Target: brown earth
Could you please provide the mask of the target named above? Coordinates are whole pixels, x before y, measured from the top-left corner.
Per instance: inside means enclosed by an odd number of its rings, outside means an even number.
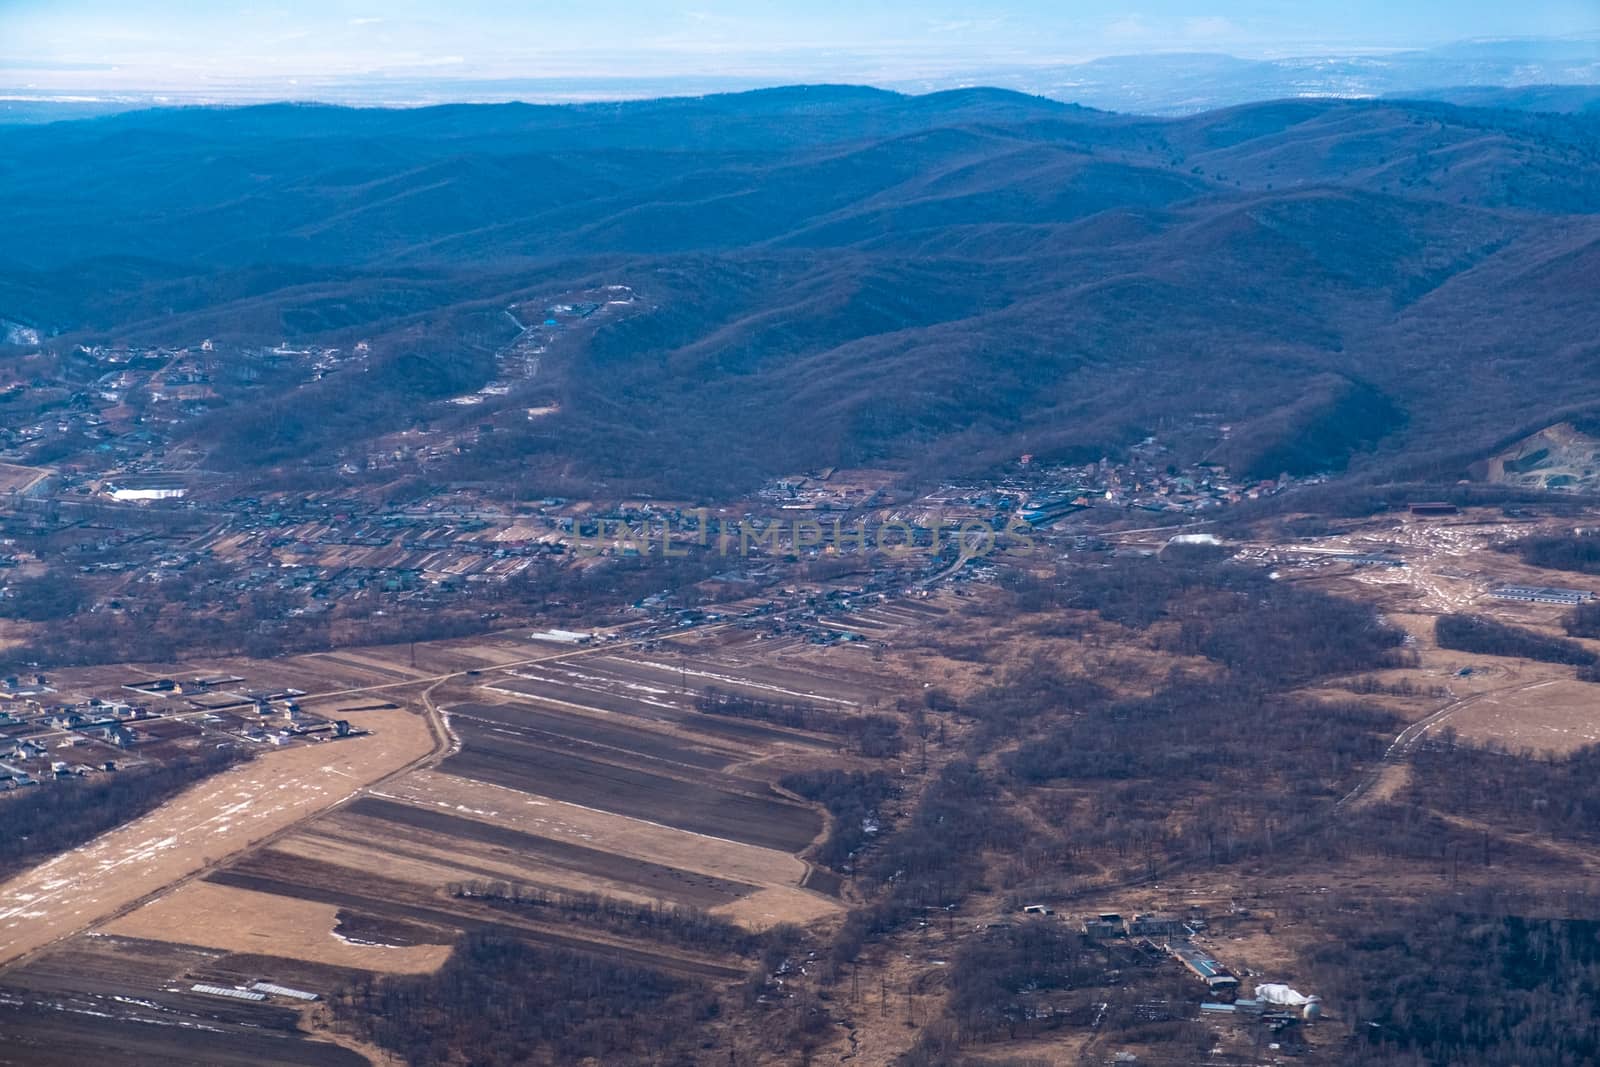
[[[92,926],[140,900],[195,875],[215,863],[352,796],[359,789],[426,755],[435,744],[424,719],[415,713],[397,710],[363,712],[355,722],[370,735],[265,753],[253,761],[197,784],[148,814],[12,879],[0,888],[0,964],[9,963],[49,943]]]

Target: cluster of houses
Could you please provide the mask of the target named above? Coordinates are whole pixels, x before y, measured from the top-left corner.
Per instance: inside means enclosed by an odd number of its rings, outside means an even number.
[[[42,676],[26,681],[15,676],[0,681],[0,792],[51,780],[117,771],[123,761],[113,757],[143,744],[158,744],[211,731],[231,735],[234,741],[273,746],[349,736],[354,732],[347,720],[329,720],[304,712],[296,700],[299,690],[256,691],[240,689],[245,679],[233,676],[134,679],[122,684],[133,699],[86,698],[63,702]],[[150,701],[177,701],[179,715],[152,710]]]
[[[130,724],[151,717],[144,705],[95,698],[75,703],[58,703],[41,699],[53,692],[42,675],[27,681],[13,675],[0,682],[0,792],[38,783],[42,780],[79,776],[117,770],[117,760],[101,758],[85,759],[78,752],[87,748],[130,750],[138,737]]]
[[[221,347],[207,340],[191,345],[78,345],[65,353],[63,378],[13,383],[5,397],[29,401],[41,414],[31,421],[14,420],[0,429],[0,457],[27,463],[30,455],[58,440],[71,442],[74,451],[102,458],[108,466],[137,462],[160,449],[173,427],[206,414],[224,400],[218,387],[252,385],[273,369],[300,364],[314,381],[352,360],[364,359],[368,348],[363,341],[352,354],[325,347]],[[94,470],[95,464],[85,459],[78,464]]]
[[[1237,989],[1240,981],[1229,969],[1194,944],[1191,939],[1207,926],[1203,921],[1158,914],[1141,914],[1125,917],[1118,913],[1101,913],[1084,919],[1081,930],[1089,937],[1098,940],[1137,938],[1158,946],[1214,992],[1231,992]]]
[[[1086,935],[1097,940],[1137,939],[1146,953],[1168,956],[1206,986],[1207,993],[1216,998],[1200,1004],[1201,1017],[1225,1018],[1266,1027],[1280,1041],[1290,1040],[1288,1032],[1302,1023],[1310,1023],[1322,1017],[1322,1000],[1315,995],[1306,997],[1285,984],[1259,983],[1253,997],[1240,997],[1240,977],[1193,940],[1207,925],[1203,920],[1156,914],[1137,914],[1128,918],[1116,913],[1101,913],[1084,918],[1081,928]],[[1024,910],[1047,915],[1050,909],[1031,904]]]

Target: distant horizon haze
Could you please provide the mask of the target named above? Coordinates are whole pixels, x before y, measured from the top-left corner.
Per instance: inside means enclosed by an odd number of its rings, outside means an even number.
[[[399,104],[505,99],[607,99],[809,82],[841,82],[913,90],[989,82],[1031,91],[1030,72],[1059,70],[1099,60],[1151,57],[1153,78],[1183,57],[1256,61],[1367,57],[1379,64],[1393,54],[1488,47],[1500,65],[1474,73],[1471,56],[1455,56],[1471,85],[1535,74],[1560,82],[1591,84],[1600,65],[1600,4],[1589,0],[1532,0],[1515,6],[1474,0],[1394,4],[1363,0],[1276,3],[1222,0],[1205,5],[1155,0],[1132,6],[1095,0],[1066,4],[1027,0],[981,4],[890,0],[867,6],[830,1],[706,0],[684,7],[652,0],[598,0],[578,16],[557,4],[475,0],[447,4],[414,0],[281,0],[258,8],[177,0],[13,0],[0,6],[0,95],[36,99],[57,96],[169,96],[172,102],[237,102],[290,99]],[[1503,57],[1519,52],[1527,63],[1507,66]]]

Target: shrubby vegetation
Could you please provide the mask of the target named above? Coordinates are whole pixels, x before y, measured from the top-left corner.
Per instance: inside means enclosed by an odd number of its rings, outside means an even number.
[[[1571,637],[1600,638],[1600,601],[1577,605],[1564,619],[1563,624],[1566,631]]]
[[[1150,1011],[1135,1011],[1135,1004],[1183,1003],[1189,979],[1163,961],[1154,962],[1125,947],[1114,950],[1060,923],[1028,920],[1013,926],[992,928],[965,941],[949,970],[949,995],[944,1016],[923,1028],[916,1046],[896,1061],[897,1067],[954,1067],[969,1064],[1030,1064],[1034,1061],[995,1061],[988,1056],[968,1058],[961,1051],[1004,1041],[1036,1040],[1057,1029],[1097,1029],[1102,1033],[1204,1054],[1215,1043],[1210,1027],[1178,1018],[1152,1018]]]
[[[887,829],[890,822],[883,811],[885,803],[899,794],[895,781],[881,770],[868,773],[828,770],[790,774],[779,780],[781,786],[809,800],[822,804],[832,817],[828,835],[816,853],[817,861],[836,870],[843,870],[853,862],[855,856],[875,835],[867,829],[869,819],[876,820],[880,832]]]
[[[838,735],[847,739],[858,754],[876,759],[897,755],[902,751],[903,743],[899,722],[891,716],[872,713],[851,713],[822,708],[803,702],[770,701],[729,692],[712,687],[703,691],[695,704],[698,711],[707,714],[754,720],[806,731]]]
[[[1591,745],[1561,756],[1508,752],[1491,747],[1471,747],[1442,743],[1421,748],[1413,757],[1412,799],[1418,805],[1471,819],[1486,820],[1498,827],[1552,838],[1600,842],[1600,746]]]
[[[1550,903],[1508,900],[1488,893],[1468,897],[1315,914],[1328,937],[1308,955],[1311,978],[1327,999],[1350,1006],[1356,1045],[1347,1051],[1344,1062],[1382,1067],[1468,1063],[1493,1067],[1563,1067],[1600,1061],[1600,1017],[1592,1007],[1600,995],[1600,920],[1548,917]],[[1556,905],[1590,915],[1600,914],[1600,901],[1589,899]]]
[[[698,1062],[699,1028],[719,1011],[715,997],[700,987],[656,970],[581,953],[530,945],[507,934],[487,931],[467,935],[438,973],[414,976],[391,976],[368,981],[345,992],[332,1006],[340,1022],[415,1067],[454,1065],[568,1064],[582,1062],[690,1065]]]
[[[1505,546],[1505,550],[1518,556],[1523,562],[1536,567],[1568,571],[1591,575],[1600,575],[1600,534],[1575,534],[1566,536],[1536,537],[1522,539]]]
[[[483,880],[451,884],[448,889],[452,896],[469,898],[499,907],[536,913],[554,920],[579,923],[624,935],[748,955],[760,946],[762,939],[734,923],[693,907],[635,902],[593,893],[556,893],[543,888],[498,881]]]
[[[999,1037],[1010,1039],[1055,1028],[1072,1019],[1070,1013],[1039,1009],[1050,1006],[1050,994],[1106,984],[1108,966],[1104,950],[1064,924],[1027,923],[1022,926],[993,931],[971,940],[953,963],[948,1014],[962,1040],[979,1042]]]
[[[947,764],[925,792],[915,811],[876,853],[867,878],[880,890],[873,904],[851,911],[832,946],[834,963],[853,961],[869,939],[894,931],[916,915],[957,904],[985,881],[985,852],[1001,852],[1018,847],[1024,834],[1021,824],[1005,809],[998,786],[973,761],[957,760]]]
[[[1054,723],[1001,756],[1000,764],[1018,791],[1050,786],[1031,803],[1055,833],[1032,835],[1010,860],[1008,877],[1017,885],[1064,887],[1069,879],[1111,871],[1149,875],[1164,865],[1222,865],[1278,849],[1321,823],[1364,768],[1378,760],[1400,724],[1390,713],[1355,701],[1327,702],[1241,686],[1234,680],[1179,679],[1147,698],[1110,701]]]
[[[1303,773],[1295,792],[1320,792],[1323,781],[1346,781],[1353,764],[1379,756],[1387,743],[1383,731],[1394,725],[1393,715],[1355,703],[1323,703],[1191,679],[1183,679],[1148,698],[1109,703],[1094,713],[1067,720],[1035,740],[1006,754],[1002,763],[1016,777],[1031,784],[1058,779],[1099,779],[1216,780],[1242,770],[1267,782],[1276,774]],[[1301,752],[1318,752],[1316,768],[1304,768]]]
[[[64,619],[79,611],[84,604],[84,594],[78,583],[58,570],[37,577],[21,579],[4,586],[5,595],[0,598],[0,617],[35,622],[44,622]]]
[[[1510,625],[1480,615],[1441,615],[1435,623],[1435,638],[1440,647],[1477,654],[1525,658],[1543,662],[1584,666],[1594,665],[1600,658],[1577,642],[1543,635],[1535,631]]]
[[[1262,569],[1207,559],[1191,564],[1162,560],[1114,560],[1102,567],[1080,569],[1066,574],[1054,599],[1060,606],[1091,610],[1107,620],[1143,630],[1163,621],[1177,624],[1156,637],[1162,650],[1213,659],[1253,686],[1284,686],[1322,676],[1405,665],[1413,659],[1402,650],[1404,632],[1381,624],[1368,606],[1272,580]]]

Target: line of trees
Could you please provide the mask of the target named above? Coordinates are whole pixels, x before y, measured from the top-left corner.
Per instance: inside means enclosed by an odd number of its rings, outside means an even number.
[[[1442,615],[1435,622],[1435,638],[1441,648],[1486,655],[1524,658],[1542,662],[1583,666],[1593,666],[1600,658],[1576,641],[1544,635],[1532,630],[1503,623],[1481,615]]]
[[[701,1027],[718,1014],[718,999],[704,987],[655,970],[579,952],[530,945],[506,933],[486,931],[466,935],[448,960],[435,974],[368,979],[350,988],[331,1002],[338,1023],[416,1067],[472,1064],[476,1067],[507,1067],[526,1064],[647,1063],[664,1067],[690,1067],[698,1061]]]
[[[1368,908],[1338,909],[1311,901],[1309,916],[1327,935],[1306,957],[1310,980],[1328,1001],[1348,1005],[1355,1042],[1345,1053],[1344,1062],[1381,1067],[1468,1063],[1488,1067],[1557,1067],[1600,1062],[1600,1015],[1593,1007],[1600,998],[1600,920],[1549,916],[1600,914],[1600,900],[1532,901],[1487,892]]]
[[[705,714],[760,721],[799,730],[836,735],[846,738],[856,753],[871,758],[888,758],[899,754],[904,746],[899,722],[891,716],[868,712],[850,713],[821,708],[805,702],[772,701],[707,687],[696,701],[697,710]]]
[[[502,881],[476,880],[449,884],[449,894],[512,909],[538,912],[554,921],[566,921],[625,935],[699,948],[710,948],[748,956],[759,948],[762,939],[737,924],[689,906],[636,902],[594,893],[557,893],[538,887]]]
[[[1600,638],[1600,602],[1589,602],[1575,607],[1563,620],[1564,628],[1570,637]]]
[[[1023,825],[1006,809],[999,785],[973,760],[959,759],[947,763],[925,792],[915,810],[874,856],[867,879],[880,892],[872,904],[851,911],[836,937],[831,953],[834,964],[854,961],[869,940],[897,929],[915,916],[958,904],[985,883],[987,852],[1016,849],[1024,837]]]
[[[1536,567],[1593,575],[1600,574],[1600,535],[1590,534],[1569,535],[1525,538],[1505,546],[1505,550],[1518,556],[1523,562]]]

